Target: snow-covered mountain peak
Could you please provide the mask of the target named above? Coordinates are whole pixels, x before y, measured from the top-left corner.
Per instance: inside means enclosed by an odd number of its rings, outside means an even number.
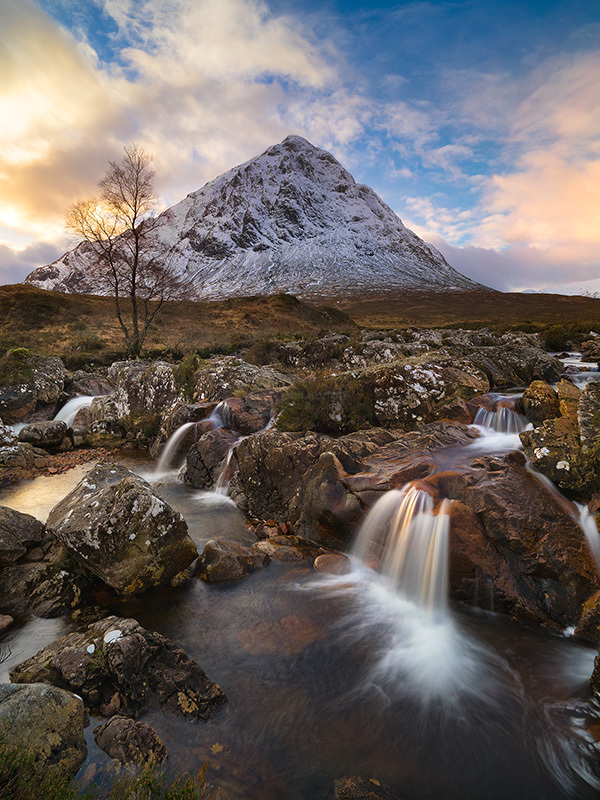
[[[290,135],[258,156],[222,174],[159,215],[152,246],[185,273],[195,275],[198,297],[216,299],[239,294],[263,294],[284,291],[303,296],[336,296],[400,288],[472,289],[481,287],[453,270],[440,253],[405,227],[397,215],[368,186],[357,184],[351,174],[330,154],[297,135]],[[85,271],[94,252],[83,244],[57,261],[30,274],[26,280],[38,286],[61,291],[95,291]]]

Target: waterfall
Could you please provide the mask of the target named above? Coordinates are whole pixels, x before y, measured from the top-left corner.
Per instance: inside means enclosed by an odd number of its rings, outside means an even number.
[[[576,503],[573,504],[578,508],[579,512],[578,523],[584,534],[593,559],[598,571],[600,571],[600,534],[594,517],[589,510],[588,506],[582,503]]]
[[[230,477],[228,477],[228,471],[231,461],[233,455],[234,449],[238,442],[236,441],[229,449],[227,455],[224,460],[214,487],[214,493],[227,496],[230,483]]]
[[[529,424],[527,418],[506,407],[501,407],[494,411],[479,407],[473,424],[501,433],[510,434],[517,434],[525,431]]]
[[[215,407],[206,421],[211,424],[211,429],[214,430],[225,426],[226,423],[227,407],[225,403],[221,400]]]
[[[431,617],[440,618],[445,616],[447,609],[449,546],[449,531],[448,500],[443,501],[436,516],[433,512],[433,499],[428,493],[409,485],[403,489],[388,491],[372,508],[360,528],[353,554],[369,566],[374,557],[378,562],[377,570],[383,575],[408,599],[426,611]]]
[[[77,396],[68,401],[57,413],[54,418],[55,421],[64,421],[69,428],[72,425],[79,410],[82,408],[90,406],[95,398],[94,396]]]
[[[171,469],[180,469],[181,463],[173,468],[172,464],[187,433],[191,427],[196,425],[196,422],[188,422],[180,426],[171,436],[167,441],[161,453],[160,457],[156,466],[155,473],[163,473],[167,472]]]

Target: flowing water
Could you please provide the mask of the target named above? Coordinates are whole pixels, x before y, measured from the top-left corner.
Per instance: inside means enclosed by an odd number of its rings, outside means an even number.
[[[589,709],[589,679],[597,650],[566,638],[524,628],[497,614],[447,606],[448,515],[445,504],[435,510],[430,495],[411,485],[386,493],[366,517],[354,543],[351,574],[321,577],[307,564],[275,562],[232,585],[209,585],[196,578],[178,589],[169,587],[118,603],[111,613],[135,617],[140,623],[177,641],[226,692],[229,704],[206,724],[194,725],[153,711],[144,715],[168,745],[170,771],[196,770],[204,760],[210,762],[210,776],[231,800],[327,800],[335,779],[345,775],[375,777],[411,800],[591,800],[600,796],[600,751],[594,733],[600,726],[600,713]],[[174,469],[159,475],[148,462],[126,462],[126,466],[154,481],[155,489],[187,518],[190,534],[200,549],[209,538],[226,538],[246,545],[255,541],[236,506],[214,493],[201,493],[177,480]],[[86,467],[60,475],[42,478],[0,491],[0,503],[43,517],[81,479]],[[23,620],[11,633],[11,652],[3,672],[73,626],[64,620]],[[468,459],[482,452],[506,452],[518,437],[506,414],[506,431],[480,427],[483,436],[451,457]],[[103,783],[107,758],[93,743],[94,718],[86,730],[90,754],[79,775]],[[594,548],[593,520],[574,506]]]

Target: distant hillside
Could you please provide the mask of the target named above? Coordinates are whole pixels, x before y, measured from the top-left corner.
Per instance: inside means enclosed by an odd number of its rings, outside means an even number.
[[[596,298],[600,298],[600,278],[590,280],[551,286],[539,291],[539,293],[548,294],[558,294],[572,296],[576,295]]]
[[[368,186],[357,184],[352,176],[332,155],[298,136],[288,136],[284,141],[269,148],[264,153],[218,177],[160,215],[153,237],[154,251],[187,276],[194,276],[197,299],[219,299],[232,296],[286,292],[302,297],[358,296],[372,292],[412,288],[436,290],[469,290],[485,288],[455,271],[438,251],[404,226],[401,220]],[[35,269],[25,280],[39,288],[69,292],[95,292],[88,267],[96,259],[93,246],[85,242],[50,265]]]

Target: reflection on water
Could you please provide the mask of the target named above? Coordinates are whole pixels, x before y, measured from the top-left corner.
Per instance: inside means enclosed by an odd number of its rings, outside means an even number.
[[[0,504],[30,514],[45,522],[52,508],[77,485],[82,478],[93,468],[95,462],[90,462],[76,467],[64,473],[55,475],[41,476],[32,481],[23,481],[3,489],[0,492]]]

